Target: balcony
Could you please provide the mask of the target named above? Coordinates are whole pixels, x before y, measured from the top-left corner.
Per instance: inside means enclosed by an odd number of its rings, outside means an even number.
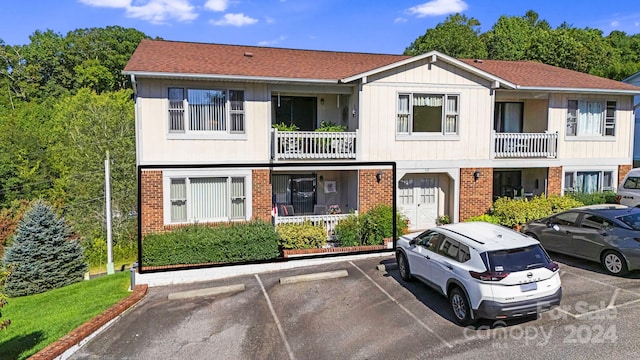
[[[357,130],[354,132],[324,132],[302,131],[279,131],[276,129],[272,129],[272,156],[274,160],[305,159],[315,159],[319,160],[330,159],[356,159],[356,146]]]
[[[558,138],[558,133],[499,133],[493,132],[495,146],[494,153],[494,158],[557,158]]]

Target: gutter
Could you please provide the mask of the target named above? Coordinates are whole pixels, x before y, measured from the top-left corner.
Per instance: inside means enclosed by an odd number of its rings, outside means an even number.
[[[516,85],[516,90],[531,91],[556,92],[589,93],[600,94],[607,93],[605,94],[626,95],[640,95],[640,90],[627,90],[605,89],[583,88],[566,88],[548,87],[544,87],[522,86]]]
[[[273,82],[302,83],[307,84],[311,83],[322,84],[330,84],[332,85],[339,84],[339,80],[325,79],[297,78],[262,77],[256,76],[234,75],[203,74],[183,73],[150,72],[127,71],[123,71],[121,74],[141,77],[162,78],[176,78],[199,79],[233,81],[241,81],[264,82],[275,83]]]

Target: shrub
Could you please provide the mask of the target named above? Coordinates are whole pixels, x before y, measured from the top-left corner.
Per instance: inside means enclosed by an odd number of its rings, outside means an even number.
[[[142,245],[142,266],[155,266],[189,264],[222,263],[273,259],[278,257],[280,253],[278,247],[278,236],[272,224],[262,221],[254,221],[247,223],[233,223],[211,227],[200,225],[193,225],[177,229],[169,233],[147,235],[144,239]]]
[[[448,215],[441,215],[436,218],[436,224],[439,225],[449,224],[451,223],[450,218]]]
[[[6,278],[9,274],[8,272],[1,268],[0,269],[0,330],[2,330],[9,326],[11,322],[10,320],[2,320],[2,309],[7,303],[6,296],[3,292],[3,288]]]
[[[466,222],[472,222],[477,221],[486,222],[494,224],[500,224],[500,220],[497,216],[486,214],[485,214],[473,217],[467,219]]]
[[[295,131],[299,130],[299,127],[297,125],[293,124],[285,124],[283,121],[282,123],[276,124],[272,124],[272,128],[276,129],[279,131]]]
[[[82,242],[86,261],[88,262],[90,267],[99,267],[107,264],[107,241],[103,238],[99,238],[97,239],[90,239]],[[113,259],[115,263],[132,260],[137,258],[137,242],[126,239],[121,239],[118,241],[114,241],[112,249]]]
[[[609,203],[611,204],[616,203],[616,193],[611,191],[604,191],[606,192],[586,193],[582,193],[580,192],[567,194],[567,196],[572,198],[586,205],[602,204]]]
[[[509,227],[513,227],[517,225],[524,224],[532,220],[542,218],[558,212],[584,205],[582,203],[568,196],[564,196],[554,195],[547,198],[542,196],[536,197],[530,200],[522,199],[500,198],[495,201],[489,214],[497,218],[500,224]]]
[[[25,211],[32,206],[32,203],[26,200],[13,200],[11,203],[9,208],[4,208],[0,210],[0,258],[3,256],[4,248],[10,245],[12,236],[13,236],[19,222],[22,218]]]
[[[301,224],[281,224],[276,227],[276,231],[280,237],[280,244],[283,249],[305,249],[320,248],[326,245],[327,239],[327,235],[325,229],[319,226],[315,226],[310,222],[306,222]]]
[[[72,232],[63,218],[57,216],[51,206],[47,205],[41,201],[37,201],[24,215],[18,226],[13,243],[6,250],[3,260],[4,264],[11,269],[11,275],[6,279],[5,290],[6,294],[13,297],[35,294],[81,281],[88,267],[84,260],[82,248],[78,241],[70,239]]]
[[[338,125],[332,122],[326,122],[323,120],[318,128],[315,129],[316,132],[342,132],[346,131],[347,127],[340,125]]]
[[[336,236],[341,246],[378,245],[383,244],[384,238],[393,238],[393,208],[389,205],[382,204],[375,207],[366,213],[358,215],[352,214],[346,219],[341,221],[336,227]],[[408,225],[406,219],[402,214],[396,212],[396,238],[402,236]]]

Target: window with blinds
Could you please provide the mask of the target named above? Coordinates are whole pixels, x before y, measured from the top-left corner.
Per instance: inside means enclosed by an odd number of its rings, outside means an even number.
[[[226,221],[246,218],[246,194],[244,177],[188,177],[184,178],[172,178],[170,184],[171,222]]]
[[[458,133],[459,113],[459,95],[437,94],[398,94],[398,100],[396,130],[398,134],[438,134],[449,135]]]
[[[168,88],[169,107],[169,132],[176,133],[201,132],[221,132],[235,134],[243,134],[245,130],[245,117],[244,90]]]

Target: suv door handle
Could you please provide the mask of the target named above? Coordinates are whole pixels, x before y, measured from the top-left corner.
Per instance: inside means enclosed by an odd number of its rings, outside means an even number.
[[[450,264],[445,262],[445,266],[450,270],[453,270],[453,266]]]
[[[431,259],[428,255],[424,255],[425,258],[429,260]]]

